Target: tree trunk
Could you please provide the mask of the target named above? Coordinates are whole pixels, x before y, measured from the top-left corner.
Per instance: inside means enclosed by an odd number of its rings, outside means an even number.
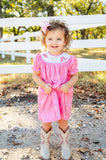
[[[0,18],[2,18],[2,0],[0,0]],[[0,27],[0,40],[3,36],[3,29],[4,28]]]
[[[78,35],[78,31],[76,31],[76,39],[78,40],[79,39]]]
[[[81,39],[85,39],[85,29],[81,29],[83,30],[80,30],[81,34]]]
[[[48,8],[48,16],[54,16],[53,5],[49,5]]]
[[[0,27],[0,40],[3,36],[3,29],[4,28]]]
[[[86,29],[86,39],[89,39],[89,29]]]

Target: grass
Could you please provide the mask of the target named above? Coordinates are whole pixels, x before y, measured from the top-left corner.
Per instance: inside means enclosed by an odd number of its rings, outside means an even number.
[[[9,74],[5,75],[0,75],[0,83],[3,84],[7,84],[5,85],[12,84],[16,84],[16,85],[20,83],[22,84],[26,83],[30,83],[31,79],[32,79],[31,74]]]
[[[88,83],[96,85],[100,88],[98,89],[104,90],[104,86],[106,86],[106,71],[97,71],[93,72],[80,72],[79,74],[79,78],[78,83],[81,84],[83,83],[86,84]]]
[[[106,60],[106,48],[92,48],[88,49],[86,48],[84,49],[71,49],[71,54],[74,55],[79,58],[84,58],[95,59]]]
[[[11,56],[9,55],[5,55],[5,58],[3,60],[1,55],[0,54],[0,65],[15,65],[26,64],[26,58],[22,57],[17,57],[16,55],[15,60],[16,61],[12,61],[11,59]]]
[[[97,49],[93,48],[95,49],[89,48],[91,49],[71,49],[70,52],[73,56],[74,55],[79,58],[83,58],[96,59],[106,60],[106,48],[95,48]],[[2,56],[0,54],[0,65],[9,65],[9,64],[13,65],[26,64],[26,58],[22,57],[17,57],[17,55],[15,61],[13,61],[12,62],[11,57],[10,55],[6,55],[4,60],[3,58],[2,60]],[[37,51],[31,51],[31,53],[36,54]],[[31,64],[33,63],[33,59],[31,59]]]

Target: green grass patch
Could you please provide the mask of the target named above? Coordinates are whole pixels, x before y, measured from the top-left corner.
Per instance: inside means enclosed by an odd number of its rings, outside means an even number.
[[[99,89],[104,90],[104,86],[106,86],[106,71],[97,71],[93,72],[79,72],[79,80],[78,81],[79,85],[85,83],[83,84],[87,84],[88,82],[88,84],[97,85],[98,88],[99,86]]]
[[[74,55],[78,58],[84,58],[95,59],[106,60],[106,48],[88,48],[90,49],[86,48],[84,49],[72,49],[70,50],[72,55]]]
[[[8,88],[7,87],[17,86],[20,85],[24,87],[25,85],[25,87],[29,86],[27,87],[31,86],[35,86],[36,85],[32,78],[32,74],[8,74],[4,75],[0,75],[0,87],[6,88],[4,87]]]
[[[16,55],[15,60],[16,61],[12,61],[11,59],[11,56],[9,55],[5,55],[5,56],[4,60],[0,54],[0,65],[15,65],[26,64],[26,58],[22,57],[17,57]]]

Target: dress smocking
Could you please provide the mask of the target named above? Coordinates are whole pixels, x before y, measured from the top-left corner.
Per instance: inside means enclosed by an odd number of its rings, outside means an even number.
[[[68,93],[63,93],[61,90],[61,85],[65,83],[69,80],[71,75],[75,74],[78,70],[77,66],[78,66],[77,60],[75,57],[64,52],[61,54],[57,56],[50,55],[47,51],[42,53],[37,53],[34,59],[33,65],[32,69],[35,71],[40,73],[40,76],[42,80],[46,83],[51,84],[51,86],[52,90],[50,94],[46,94],[43,88],[39,87],[38,96],[38,118],[45,123],[56,121],[61,119],[68,120],[70,117],[72,105],[73,91],[73,87],[71,87]]]

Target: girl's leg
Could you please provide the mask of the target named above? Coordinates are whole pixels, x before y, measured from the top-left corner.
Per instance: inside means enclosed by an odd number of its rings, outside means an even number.
[[[50,158],[50,154],[49,147],[51,132],[52,130],[51,123],[43,123],[41,129],[41,158],[44,159],[49,160]]]
[[[70,160],[71,156],[71,152],[69,142],[69,130],[68,121],[66,120],[62,120],[62,119],[58,121],[59,125],[59,130],[61,142],[61,146],[62,158],[65,159]]]
[[[62,119],[58,121],[59,125],[59,129],[60,128],[65,132],[67,130],[68,126],[68,122],[69,121],[65,120]]]
[[[46,133],[47,132],[53,127],[51,127],[51,123],[42,123],[42,127]]]

